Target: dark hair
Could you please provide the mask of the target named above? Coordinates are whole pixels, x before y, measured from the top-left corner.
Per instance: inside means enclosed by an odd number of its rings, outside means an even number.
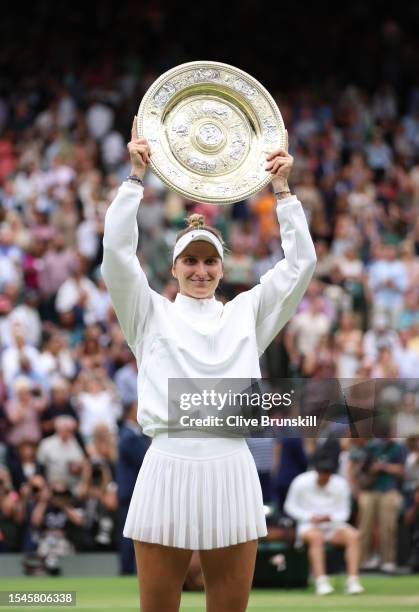
[[[314,454],[313,461],[313,465],[315,469],[319,472],[332,474],[332,473],[336,472],[337,468],[336,460],[328,453],[322,450]]]

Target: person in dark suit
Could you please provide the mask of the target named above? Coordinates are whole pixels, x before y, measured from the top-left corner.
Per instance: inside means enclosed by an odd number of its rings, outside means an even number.
[[[150,438],[144,435],[140,427],[137,422],[137,402],[132,402],[124,407],[124,420],[119,432],[119,446],[118,459],[116,467],[116,480],[118,487],[118,514],[120,533],[120,574],[135,574],[134,551],[133,543],[131,539],[123,537],[122,532],[136,480],[146,452],[150,443]]]

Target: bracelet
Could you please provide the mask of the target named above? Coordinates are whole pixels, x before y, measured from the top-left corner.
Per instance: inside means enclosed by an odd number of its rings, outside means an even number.
[[[285,191],[275,192],[273,193],[277,196],[278,196],[279,199],[282,199],[286,197],[291,195],[291,194],[290,190],[283,190]]]
[[[142,186],[144,187],[144,183],[142,179],[136,175],[130,175],[125,179],[131,181],[138,183]]]

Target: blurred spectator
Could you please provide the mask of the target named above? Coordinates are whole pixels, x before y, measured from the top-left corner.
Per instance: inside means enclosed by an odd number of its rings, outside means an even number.
[[[57,292],[71,274],[77,264],[75,252],[68,248],[65,243],[65,237],[63,231],[57,231],[55,234],[42,258],[42,266],[39,272],[39,287],[44,302],[43,309],[44,319],[55,321],[56,317],[55,309],[54,305]]]
[[[400,345],[394,350],[394,358],[398,366],[400,378],[416,378],[419,371],[419,353],[416,351],[409,347],[409,340],[412,335],[411,329],[400,329],[398,333]]]
[[[395,421],[395,434],[397,438],[407,439],[409,436],[414,435],[414,432],[419,431],[419,412],[415,393],[409,392],[404,394],[399,407]]]
[[[315,245],[317,260],[316,266],[313,277],[324,281],[328,281],[330,277],[331,270],[335,265],[336,259],[330,252],[327,242],[323,238],[315,241]]]
[[[50,379],[52,385],[55,379],[61,380],[65,379],[73,379],[77,372],[76,362],[69,348],[67,339],[60,329],[54,329],[44,334],[45,339],[38,362],[40,368]]]
[[[253,257],[246,251],[244,246],[237,236],[231,246],[231,252],[226,254],[224,260],[224,269],[223,290],[231,297],[250,288],[253,282]]]
[[[274,238],[278,239],[278,228],[276,220],[276,202],[270,190],[267,188],[262,190],[255,196],[251,206],[252,210],[256,214],[259,241],[267,243]]]
[[[122,533],[135,483],[146,452],[150,443],[150,439],[142,433],[137,421],[137,401],[124,405],[124,420],[119,433],[118,458],[116,469],[116,477],[118,496],[119,549],[120,553],[120,574],[133,574],[135,570],[134,559],[134,551],[132,540],[123,537]]]
[[[17,445],[25,439],[37,443],[41,440],[41,433],[40,418],[47,405],[46,397],[42,394],[42,390],[38,387],[34,387],[31,382],[27,377],[18,377],[14,381],[12,386],[15,397],[7,401],[5,406],[7,418],[10,423],[10,428],[6,436],[7,442],[13,445]]]
[[[391,148],[384,140],[382,131],[379,127],[375,127],[372,141],[366,146],[367,159],[369,167],[376,171],[384,171],[388,169],[392,161],[393,156]]]
[[[400,345],[399,338],[396,332],[392,329],[390,327],[388,319],[386,315],[378,312],[374,317],[371,329],[366,332],[363,339],[363,347],[365,358],[373,365],[375,361],[378,358],[380,349],[384,347],[390,347],[393,353],[399,350]]]
[[[97,290],[93,306],[94,314],[94,320],[105,327],[109,322],[113,308],[110,299],[110,297],[100,271],[99,267],[94,276],[96,286]]]
[[[60,573],[60,558],[80,548],[81,533],[86,521],[82,504],[76,499],[61,481],[52,482],[50,488],[44,479],[38,478],[32,483],[34,502],[31,506],[30,522],[33,531],[35,532],[33,536],[37,542],[37,553],[44,562],[46,568],[52,575]]]
[[[0,466],[0,552],[15,552],[19,551],[21,542],[20,532],[24,519],[24,514],[23,507],[18,494],[13,488],[9,472],[6,468]]]
[[[55,307],[58,313],[66,313],[77,308],[81,319],[86,324],[90,324],[95,322],[94,304],[96,297],[97,289],[93,282],[84,274],[85,264],[79,254],[77,260],[73,267],[72,273],[60,287],[56,295],[55,303]]]
[[[62,233],[64,237],[65,249],[69,249],[72,250],[76,248],[76,233],[79,220],[79,214],[76,201],[75,194],[71,192],[65,192],[57,200],[59,205],[51,212],[51,221],[56,228],[58,233]]]
[[[114,379],[118,392],[118,394],[123,405],[131,404],[137,400],[137,379],[138,373],[136,357],[127,346],[127,360],[126,364],[117,370]]]
[[[78,350],[78,366],[80,370],[85,371],[93,370],[96,368],[105,368],[107,355],[100,343],[101,335],[101,329],[96,325],[90,325],[85,328],[83,341],[79,343]]]
[[[16,246],[14,237],[11,225],[5,222],[0,225],[0,255],[5,258],[16,267],[16,272],[19,272],[19,267],[22,262],[22,249]]]
[[[314,173],[310,171],[306,170],[303,174],[300,182],[296,184],[294,192],[303,205],[306,216],[315,237],[319,238],[327,235],[328,231],[325,214],[325,209],[322,194],[316,184]]]
[[[33,441],[23,439],[15,448],[11,448],[8,461],[8,464],[14,488],[19,491],[22,485],[28,481],[39,469],[39,465],[36,460],[37,444]]]
[[[80,374],[79,380],[80,391],[77,396],[77,409],[80,420],[80,430],[85,443],[89,443],[91,441],[94,429],[99,423],[107,423],[111,432],[115,432],[117,428],[117,420],[121,413],[121,407],[117,398],[113,385],[100,374],[95,375],[86,373],[86,375]]]
[[[302,369],[302,359],[312,354],[316,353],[321,339],[329,332],[331,321],[323,312],[323,299],[319,296],[315,296],[312,301],[307,312],[302,312],[294,316],[287,329],[286,341],[286,345],[291,362],[298,368]]]
[[[409,530],[410,552],[408,563],[412,571],[417,573],[419,570],[419,484],[413,492],[412,501],[406,510],[404,516],[405,523]]]
[[[270,504],[273,500],[272,474],[273,468],[273,439],[268,436],[262,436],[258,437],[250,437],[246,439],[247,444],[255,462],[262,490],[263,500],[264,504]]]
[[[164,208],[161,201],[158,197],[156,190],[149,185],[145,187],[142,202],[141,210],[139,213],[139,222],[144,236],[149,237],[151,236],[156,227],[162,226],[164,217]]]
[[[297,307],[297,314],[311,311],[314,300],[318,297],[318,310],[332,319],[335,313],[334,306],[330,298],[325,290],[327,285],[315,278],[313,278],[310,282],[305,294]]]
[[[359,437],[350,438],[348,453],[348,459],[346,469],[347,480],[351,488],[352,498],[357,502],[361,490],[369,489],[371,479],[368,473],[369,466],[369,462],[367,459],[367,448],[366,450],[367,439]]]
[[[336,220],[334,235],[331,247],[331,254],[336,257],[340,257],[350,248],[356,248],[360,241],[359,233],[353,219],[347,214],[340,214]]]
[[[355,307],[359,308],[359,303],[356,302],[347,288],[337,263],[331,269],[328,283],[324,284],[322,290],[323,298],[326,304],[328,304],[327,309],[324,309],[324,314],[328,315],[334,323],[337,320],[342,312],[347,311],[355,312]]]
[[[11,386],[13,381],[22,371],[23,359],[27,364],[27,368],[33,373],[33,377],[38,379],[44,373],[36,370],[39,362],[39,351],[34,347],[26,343],[23,329],[19,321],[12,322],[11,330],[12,338],[12,344],[3,351],[1,362],[4,380],[7,386]]]
[[[336,356],[332,339],[329,335],[325,334],[319,338],[317,346],[313,352],[305,354],[303,358],[301,367],[304,377],[319,378],[334,378],[336,375]]]
[[[382,312],[386,314],[390,317],[393,324],[396,322],[403,304],[404,294],[408,286],[408,279],[405,267],[403,263],[396,259],[397,255],[396,246],[389,244],[382,246],[378,259],[372,262],[369,271],[369,286],[371,290],[374,310]]]
[[[42,324],[39,312],[40,299],[37,290],[28,290],[24,295],[24,301],[19,304],[12,309],[8,317],[9,327],[7,331],[3,328],[6,333],[3,338],[3,344],[8,345],[13,343],[11,332],[15,324],[21,327],[23,335],[29,345],[36,347],[40,347],[41,338]]]
[[[111,472],[106,463],[99,459],[91,459],[87,472],[87,477],[84,481],[80,490],[81,499],[84,503],[84,509],[86,545],[90,550],[110,550],[115,548],[116,544],[116,513],[118,504],[117,493],[117,484],[113,481]]]
[[[408,281],[407,292],[414,291],[417,292],[419,284],[419,258],[417,254],[415,254],[415,245],[413,241],[406,239],[400,244],[399,251],[400,260],[403,264],[405,268]]]
[[[77,425],[77,421],[72,417],[68,415],[63,415],[55,417],[54,422],[55,434],[49,436],[40,442],[37,454],[37,459],[48,482],[59,481],[70,491],[75,491],[82,475],[84,460],[84,453],[74,435]]]
[[[345,311],[340,316],[338,326],[335,335],[335,345],[337,356],[337,363],[336,376],[339,378],[354,378],[363,354],[362,340],[363,336],[361,330],[357,328],[355,316],[350,312]]]
[[[419,486],[419,433],[418,416],[416,412],[415,425],[411,424],[410,431],[406,435],[406,439],[407,453],[405,467],[405,479],[403,489],[404,492],[407,496],[408,500],[411,499],[412,492]],[[407,401],[409,410],[411,408],[412,397],[410,393]],[[412,415],[408,413],[409,418]],[[406,423],[407,426],[410,423]]]
[[[109,131],[113,125],[114,117],[113,110],[107,105],[96,99],[91,105],[87,111],[86,116],[86,122],[87,128],[91,136],[97,140],[101,140]]]
[[[53,381],[51,387],[50,401],[41,416],[41,424],[43,436],[44,437],[54,434],[55,430],[55,418],[62,416],[68,416],[73,418],[77,426],[78,420],[78,416],[70,400],[70,386],[67,380],[56,377]]]
[[[398,329],[404,329],[409,328],[419,323],[419,296],[418,285],[416,285],[415,288],[410,290],[406,293],[404,303],[399,316],[398,321]]]
[[[305,105],[300,110],[299,118],[297,120],[295,124],[295,133],[297,138],[303,143],[309,141],[310,137],[317,132],[319,127],[312,108],[311,106]]]
[[[87,446],[87,451],[89,456],[92,461],[99,461],[107,466],[109,469],[113,478],[115,474],[115,466],[117,458],[117,439],[115,433],[110,431],[109,426],[105,423],[99,423],[94,427],[91,441]]]
[[[126,144],[121,134],[117,131],[113,130],[104,137],[101,144],[103,162],[108,171],[111,171],[119,166],[119,164],[123,161],[126,149]]]
[[[303,473],[307,470],[308,462],[302,438],[296,437],[282,437],[274,440],[272,474],[273,486],[276,494],[278,510],[282,513],[286,497],[291,483],[299,474]]]
[[[329,456],[319,453],[315,462],[315,469],[299,475],[293,481],[288,492],[284,507],[286,512],[297,521],[297,538],[307,543],[311,568],[315,578],[316,593],[320,595],[326,595],[335,591],[327,578],[326,572],[324,543],[328,542],[345,547],[345,558],[348,576],[346,587],[346,592],[350,594],[360,593],[364,590],[358,580],[359,552],[359,531],[347,523],[350,515],[350,489],[344,478],[334,473],[336,466]]]
[[[396,565],[396,543],[398,518],[402,503],[402,497],[400,491],[404,470],[405,457],[402,445],[392,438],[370,439],[365,446],[365,489],[360,491],[358,500],[359,510],[359,524],[361,543],[361,567],[371,569],[380,565],[382,571],[391,573],[395,571]],[[378,527],[379,539],[379,551],[371,549],[373,528],[376,523]]]
[[[273,249],[270,245],[261,242],[255,246],[254,252],[253,271],[253,276],[254,282],[259,282],[260,278],[267,272],[274,267],[277,261],[282,258],[282,253],[280,257],[278,252],[273,253]]]
[[[393,352],[389,346],[383,346],[379,348],[378,355],[374,364],[371,368],[370,373],[371,378],[399,378],[399,368],[397,363],[393,355]]]

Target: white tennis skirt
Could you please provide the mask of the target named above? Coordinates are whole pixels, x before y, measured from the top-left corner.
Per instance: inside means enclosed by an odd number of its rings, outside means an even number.
[[[181,548],[196,550],[211,549],[233,545],[266,536],[267,530],[260,483],[253,457],[244,439],[222,438],[189,439],[183,438],[168,438],[166,434],[158,434],[153,440],[146,454],[135,485],[123,533],[125,537],[146,542]]]

